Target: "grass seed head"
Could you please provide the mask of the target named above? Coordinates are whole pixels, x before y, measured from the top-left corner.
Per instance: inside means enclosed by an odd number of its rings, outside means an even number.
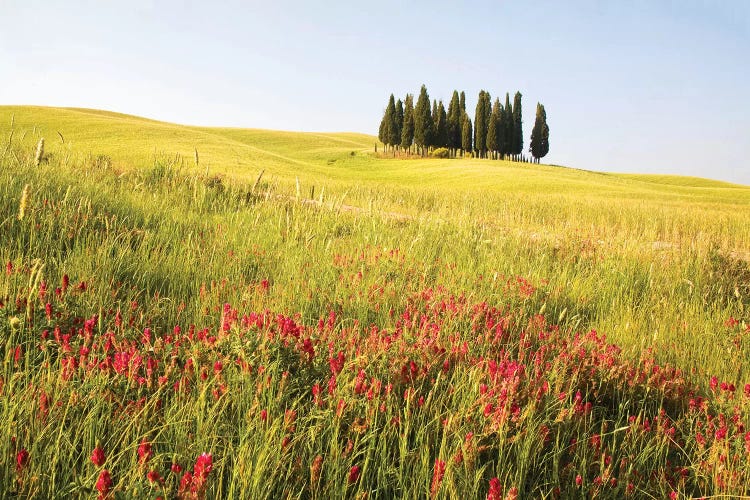
[[[38,141],[35,157],[35,165],[38,166],[40,165],[43,159],[44,155],[44,138],[40,138],[39,143]]]
[[[22,191],[20,200],[19,204],[18,221],[23,220],[29,201],[30,193],[29,195],[30,188],[29,184],[26,184]]]

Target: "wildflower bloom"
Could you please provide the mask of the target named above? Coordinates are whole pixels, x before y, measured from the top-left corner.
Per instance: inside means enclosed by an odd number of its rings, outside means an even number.
[[[154,470],[150,470],[147,474],[147,478],[150,483],[161,483],[164,481],[158,472],[158,471]]]
[[[112,484],[112,479],[110,473],[107,469],[101,470],[101,472],[95,486],[99,494],[98,498],[103,499],[107,497],[110,491]]]
[[[93,450],[90,460],[98,467],[103,465],[105,461],[105,455],[103,449],[98,446]]]
[[[178,492],[178,498],[184,497],[188,492],[192,485],[193,481],[193,475],[189,472],[185,472],[180,481]]]
[[[319,453],[313,461],[312,465],[310,467],[310,481],[312,485],[316,485],[320,479],[323,460],[323,458]]]
[[[16,459],[16,471],[20,472],[28,465],[29,459],[29,452],[24,448],[23,448],[17,452]]]
[[[352,484],[358,481],[360,474],[360,467],[356,465],[355,465],[351,467],[348,477],[348,484]]]
[[[718,385],[718,380],[716,376],[712,376],[710,379],[710,387],[712,391],[715,391]]]
[[[489,490],[487,495],[486,500],[502,500],[502,486],[500,481],[497,477],[493,477],[489,482]]]
[[[436,496],[441,484],[443,478],[445,473],[446,466],[446,462],[437,458],[435,461],[433,475],[430,492],[432,497]]]
[[[213,464],[212,459],[212,454],[202,453],[196,460],[194,467],[194,476],[200,479],[204,481],[212,469]]]
[[[139,459],[139,463],[143,464],[149,461],[153,454],[151,444],[147,441],[144,438],[138,446],[137,452]]]

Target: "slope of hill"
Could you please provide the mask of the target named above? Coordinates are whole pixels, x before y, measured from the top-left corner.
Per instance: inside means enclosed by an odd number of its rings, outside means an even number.
[[[371,136],[186,127],[99,111],[17,107],[0,109],[0,328],[5,340],[0,346],[0,419],[6,430],[0,453],[16,462],[0,469],[0,497],[102,496],[287,498],[433,497],[514,498],[737,497],[750,494],[750,327],[749,188],[679,177],[627,176],[493,161],[380,158],[370,152]],[[45,136],[47,157],[36,163],[35,143]],[[258,188],[257,171],[267,171]]]
[[[137,168],[151,165],[158,156],[181,155],[188,167],[193,165],[194,150],[198,151],[201,168],[234,176],[254,178],[262,168],[270,176],[289,182],[297,178],[311,182],[351,182],[434,188],[454,191],[472,191],[478,189],[525,192],[575,193],[596,196],[619,194],[629,197],[635,194],[648,198],[679,197],[720,200],[726,193],[725,188],[740,188],[732,193],[740,202],[749,200],[746,187],[702,179],[657,175],[607,175],[568,168],[479,160],[418,160],[401,161],[373,155],[376,137],[352,133],[306,133],[250,129],[183,126],[114,112],[74,108],[55,108],[32,106],[0,106],[0,133],[8,134],[12,120],[17,134],[25,134],[29,143],[44,135],[49,152],[106,155],[121,167]],[[692,187],[708,188],[703,190],[677,189]]]

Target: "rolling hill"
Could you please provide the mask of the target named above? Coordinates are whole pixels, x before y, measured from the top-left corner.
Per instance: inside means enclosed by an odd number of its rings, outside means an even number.
[[[750,187],[676,176],[616,175],[561,167],[481,160],[400,159],[375,155],[373,137],[355,134],[321,134],[182,126],[103,111],[33,107],[0,107],[0,330],[5,340],[0,345],[0,418],[6,430],[0,451],[16,461],[0,469],[1,497],[110,496],[181,498],[397,498],[504,498],[581,498],[739,496],[750,494],[750,335]],[[46,155],[38,161],[34,146],[44,136]]]

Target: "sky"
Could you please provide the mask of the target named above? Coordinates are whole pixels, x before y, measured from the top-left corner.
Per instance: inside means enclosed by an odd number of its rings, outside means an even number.
[[[349,131],[376,134],[389,95],[416,94],[424,83],[431,97],[449,102],[453,89],[465,90],[471,117],[479,90],[488,90],[493,97],[522,92],[525,150],[528,146],[537,101],[545,105],[550,132],[550,151],[544,162],[597,171],[676,174],[706,177],[750,185],[750,104],[746,90],[750,88],[750,0],[494,1],[258,1],[230,2],[133,0],[116,2],[103,0],[78,1],[0,0],[0,104],[27,104],[99,108],[184,124],[310,131]]]

